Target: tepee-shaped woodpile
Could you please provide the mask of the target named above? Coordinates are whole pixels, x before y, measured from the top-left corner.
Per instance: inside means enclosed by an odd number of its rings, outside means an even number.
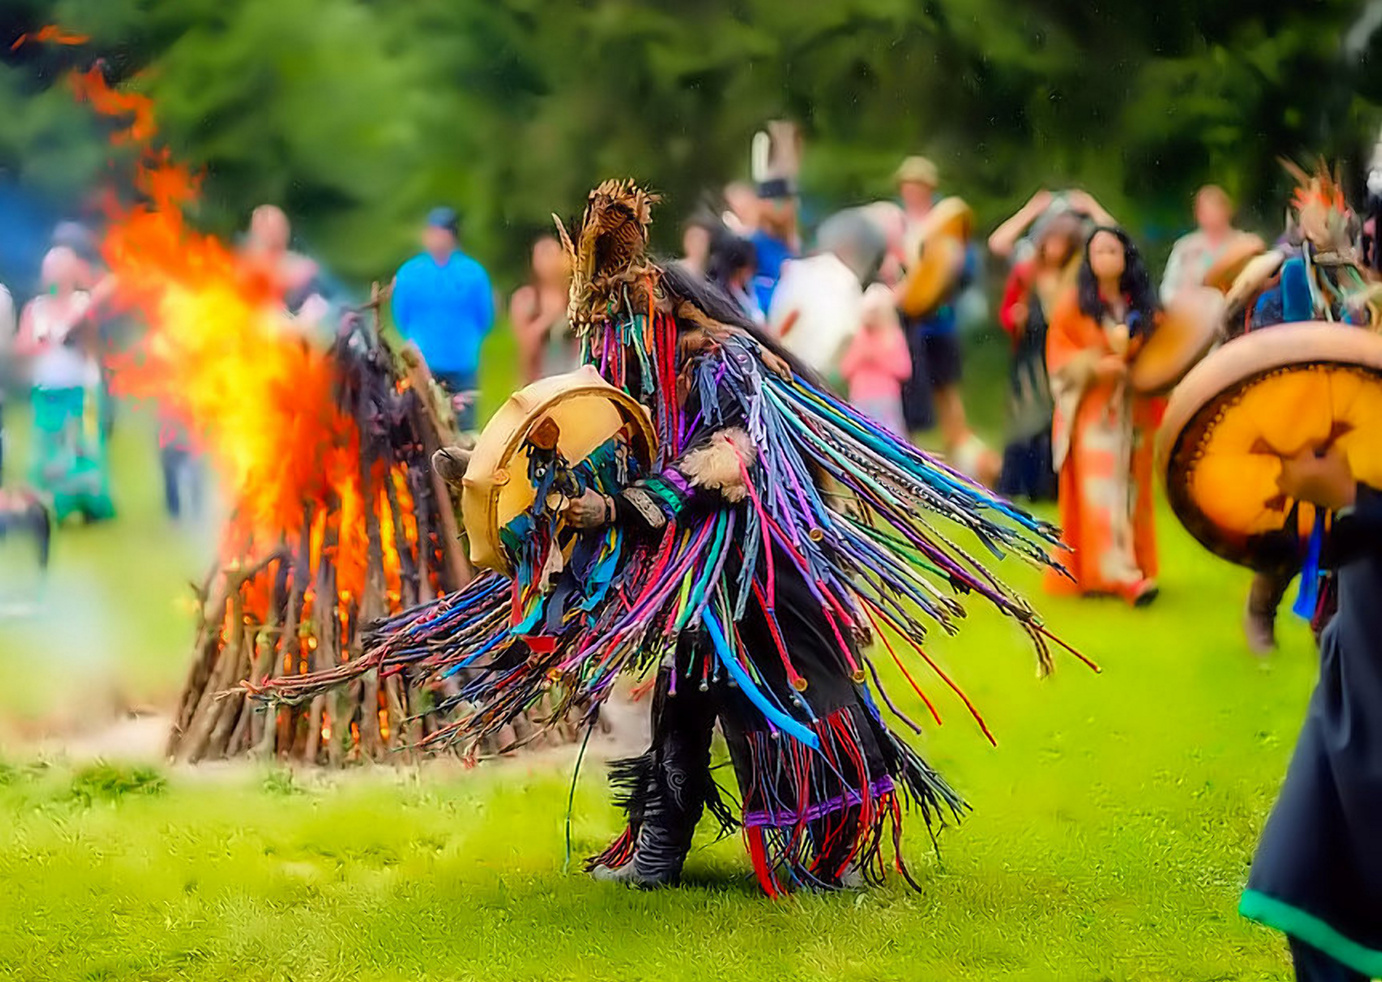
[[[358,478],[303,504],[298,526],[266,542],[261,520],[249,536],[233,511],[217,565],[199,589],[200,610],[191,666],[167,745],[170,757],[187,762],[251,755],[333,764],[405,755],[439,723],[428,709],[455,689],[448,681],[371,676],[346,689],[298,706],[270,706],[251,693],[266,678],[328,669],[358,656],[364,629],[373,621],[463,585],[469,578],[449,489],[430,471],[431,452],[458,439],[449,409],[413,349],[395,350],[380,339],[377,329],[357,320],[339,335],[329,354],[337,369],[336,408],[354,424],[355,446],[336,448],[355,460]],[[283,455],[296,453],[290,434],[283,434]]]

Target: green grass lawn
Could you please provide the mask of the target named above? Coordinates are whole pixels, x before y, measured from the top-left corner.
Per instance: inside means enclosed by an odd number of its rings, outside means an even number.
[[[958,638],[935,637],[932,650],[983,711],[999,742],[991,748],[942,684],[928,685],[946,720],[922,739],[923,750],[976,807],[969,821],[944,833],[938,859],[919,824],[908,835],[906,855],[923,890],[915,894],[899,881],[869,894],[762,899],[737,840],[713,844],[708,827],[689,863],[687,888],[650,895],[597,884],[563,868],[568,767],[511,762],[464,772],[448,766],[290,776],[270,771],[155,771],[38,760],[12,748],[0,783],[0,972],[6,979],[235,980],[817,979],[822,980],[1261,980],[1290,978],[1281,938],[1240,920],[1234,910],[1258,831],[1280,782],[1314,675],[1316,661],[1303,625],[1285,624],[1283,651],[1265,662],[1247,655],[1238,630],[1247,574],[1208,557],[1163,513],[1164,594],[1152,608],[1136,612],[1114,602],[1042,601],[1048,622],[1103,666],[1097,675],[1067,657],[1050,680],[1038,681],[1024,637],[999,618],[977,611]],[[205,545],[166,528],[153,495],[154,457],[132,416],[116,450],[123,518],[107,528],[65,530],[54,582],[99,599],[99,615],[69,636],[34,624],[0,623],[0,662],[8,682],[0,709],[51,712],[96,684],[119,684],[135,698],[160,699],[174,692],[185,669],[187,622],[179,612],[180,584],[196,572]],[[598,767],[587,766],[576,791],[572,833],[576,857],[598,849],[619,828]],[[501,373],[511,364],[502,336],[491,349]],[[1036,594],[1036,576],[1014,568],[1011,578]],[[491,409],[504,378],[486,381]]]

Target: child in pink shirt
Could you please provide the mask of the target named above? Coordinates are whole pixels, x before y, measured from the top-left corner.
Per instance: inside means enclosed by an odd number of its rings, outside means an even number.
[[[901,384],[911,376],[911,360],[891,290],[881,284],[873,284],[864,293],[861,324],[841,361],[840,370],[848,385],[848,397],[853,406],[896,434],[906,436],[901,400]]]

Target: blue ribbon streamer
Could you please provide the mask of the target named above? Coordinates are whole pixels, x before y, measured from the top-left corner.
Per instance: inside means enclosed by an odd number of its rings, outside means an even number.
[[[703,614],[703,621],[720,661],[744,694],[764,715],[767,719],[788,735],[813,749],[820,750],[819,738],[813,730],[789,716],[771,703],[760,690],[730,649],[714,611],[708,605]]]
[[[1317,512],[1315,522],[1308,543],[1306,555],[1301,575],[1298,595],[1293,608],[1293,614],[1307,621],[1312,620],[1318,608],[1322,575],[1321,564],[1325,519],[1323,512]]]

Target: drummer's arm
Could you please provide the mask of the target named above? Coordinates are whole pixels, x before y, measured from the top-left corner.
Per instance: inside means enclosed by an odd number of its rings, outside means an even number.
[[[1102,351],[1083,343],[1081,327],[1085,316],[1080,310],[1072,292],[1067,294],[1057,306],[1053,314],[1047,336],[1047,368],[1053,384],[1067,390],[1084,388],[1092,379]]]
[[[653,537],[690,514],[744,501],[748,494],[746,477],[756,463],[756,450],[744,427],[742,410],[727,386],[716,386],[714,402],[703,407],[694,390],[682,411],[693,418],[699,416],[706,420],[689,438],[686,449],[678,458],[655,473],[641,477],[597,507],[589,491],[579,506],[576,525],[595,528],[612,520],[634,533]]]
[[[1290,498],[1311,504],[1334,514],[1326,563],[1337,568],[1360,558],[1382,555],[1382,491],[1356,480],[1347,457],[1337,443],[1322,452],[1308,446],[1293,457],[1283,458],[1277,482],[1279,489]]]
[[[717,431],[658,473],[640,479],[614,496],[612,505],[614,519],[621,525],[634,531],[649,534],[660,533],[667,525],[675,523],[689,512],[742,502],[748,495],[747,473],[755,463],[756,452],[746,432],[737,426]]]

